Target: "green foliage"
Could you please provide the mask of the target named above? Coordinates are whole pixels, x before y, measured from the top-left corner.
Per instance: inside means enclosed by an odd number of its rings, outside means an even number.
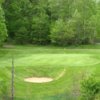
[[[47,9],[47,5],[45,0],[41,0],[43,1],[37,3],[37,6],[36,4],[33,11],[35,12],[33,17],[32,20],[31,25],[32,23],[31,28],[31,38],[30,36],[32,43],[39,44],[48,44],[50,40],[49,37],[50,32],[49,28],[50,22],[49,24],[50,20],[49,22],[49,17],[46,10]]]
[[[4,13],[2,8],[0,3],[0,45],[2,45],[2,44],[5,40],[7,36],[7,31],[5,23]]]
[[[100,92],[100,80],[98,80],[94,77],[92,76],[87,79],[84,79],[81,85],[82,99],[83,100],[98,100],[96,98],[98,94],[99,96]]]
[[[30,29],[32,29],[31,33],[32,43],[36,43],[37,45],[37,43],[40,44],[47,44],[49,41],[49,24],[47,20],[46,19],[48,18],[43,17],[45,18],[41,17],[36,17],[34,18],[33,19],[32,24],[32,28]]]
[[[60,1],[60,0],[57,2],[56,0],[57,6],[58,6],[60,7],[56,9],[57,11],[56,10],[56,15],[58,15],[55,20],[55,23],[53,18],[53,22],[51,22],[55,25],[52,25],[51,32],[51,38],[52,42],[58,44],[62,45],[73,44],[81,44],[94,43],[94,39],[96,35],[95,23],[94,16],[96,14],[96,10],[95,3],[93,0],[88,0],[88,4],[87,2],[86,4],[87,1],[83,0],[75,0],[74,2],[71,0],[64,1],[66,0],[64,0]],[[61,19],[63,21],[60,21]],[[68,6],[65,6],[66,5]],[[58,11],[60,12],[57,12]],[[60,17],[60,20],[59,19]]]
[[[49,32],[49,24],[48,15],[46,13],[44,5],[43,4],[45,3],[42,3],[41,5],[39,1],[35,2],[31,2],[28,0],[11,0],[11,2],[8,2],[9,5],[4,4],[6,15],[7,22],[9,33],[9,35],[13,40],[14,38],[17,43],[25,44],[23,43],[41,43],[39,44],[46,43],[47,41],[47,44],[49,40],[48,36]]]
[[[72,23],[70,20],[68,23],[63,21],[63,20],[60,19],[56,21],[54,25],[52,25],[51,34],[52,43],[58,44],[61,45],[72,44],[73,41],[72,41],[74,37],[74,31],[72,27]]]
[[[20,32],[21,28],[22,30],[24,26],[25,30],[29,30],[28,29],[30,25],[30,21],[28,20],[29,18],[29,14],[30,14],[29,10],[31,9],[31,2],[30,4],[29,0],[24,0],[26,1],[22,0],[18,1],[20,0],[9,0],[11,1],[7,1],[4,3],[5,13],[7,24],[8,31],[9,37],[11,37],[13,40],[15,37],[15,40],[18,40],[16,39],[17,37],[19,36],[15,34],[22,34],[22,32]],[[26,33],[24,33],[25,35],[29,33],[29,31]],[[20,42],[18,41],[20,40],[16,41],[17,42]]]
[[[16,31],[16,33],[15,36],[16,34],[15,40],[17,43],[22,44],[27,44],[29,41],[29,37],[27,29],[23,26],[24,27],[20,27],[18,31]]]
[[[96,29],[97,34],[96,37],[97,42],[100,42],[100,0],[97,4],[97,12],[95,16]]]
[[[94,44],[96,38],[100,36],[99,34],[100,32],[99,26],[100,27],[99,23],[100,11],[100,6],[99,8],[100,3],[95,1],[95,0],[52,0],[7,0],[9,1],[5,1],[4,6],[5,10],[6,20],[9,37],[13,39],[18,43],[24,44],[28,43],[43,44],[47,44],[51,42],[54,43],[61,45],[80,44]]]
[[[79,24],[81,25],[77,27],[79,27],[81,31],[80,32],[82,33],[78,33],[82,35],[80,36],[82,39],[83,44],[84,42],[87,43],[93,43],[94,42],[95,34],[96,36],[95,31],[95,26],[96,28],[95,23],[96,22],[92,20],[94,20],[93,17],[96,13],[96,2],[95,4],[94,0],[87,0],[89,1],[85,0],[80,0],[77,4],[76,6],[78,10],[78,11],[80,14],[80,19],[78,20],[80,20]]]

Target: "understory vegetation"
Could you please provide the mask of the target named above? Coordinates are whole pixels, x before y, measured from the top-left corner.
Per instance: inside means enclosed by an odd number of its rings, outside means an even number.
[[[96,79],[97,77],[91,75],[90,77],[86,78],[82,81],[81,92],[82,96],[81,97],[82,100],[99,100],[100,98],[100,80]]]

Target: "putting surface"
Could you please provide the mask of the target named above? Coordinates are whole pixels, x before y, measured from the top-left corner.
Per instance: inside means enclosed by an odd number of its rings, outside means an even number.
[[[58,66],[56,65],[64,67],[71,66],[77,66],[75,67],[80,66],[85,66],[94,65],[100,63],[99,59],[95,58],[94,55],[88,54],[30,54],[32,55],[28,55],[23,57],[17,58],[15,56],[15,62],[16,66],[24,66],[22,67],[34,66],[34,65],[38,67],[39,66],[47,65],[47,67],[49,66],[53,66],[53,68],[55,64],[56,66],[54,67]],[[10,62],[8,62],[6,61],[7,60],[3,61],[0,63],[6,66],[8,63],[10,66]],[[2,66],[0,67],[5,67],[3,66]],[[8,60],[10,61],[10,59]]]
[[[92,73],[99,77],[100,65],[100,47],[99,45],[94,48],[90,46],[82,47],[78,47],[73,49],[71,46],[71,48],[47,46],[12,46],[10,49],[8,45],[8,47],[0,49],[0,72],[2,72],[2,74],[0,74],[0,79],[3,79],[2,75],[5,73],[5,77],[7,74],[8,84],[8,92],[10,93],[11,72],[11,58],[12,54],[14,56],[15,68],[15,84],[14,82],[15,90],[15,100],[66,100],[67,97],[67,100],[77,100],[79,97],[80,89],[80,82],[82,81],[83,77],[86,77]],[[43,82],[43,84],[40,83]],[[76,95],[74,94],[75,92],[76,94]],[[35,83],[34,81],[35,79]]]
[[[100,63],[99,59],[94,58],[92,55],[88,54],[33,54],[33,55],[18,59],[17,61],[16,59],[17,65],[18,66],[22,65],[23,67],[23,65],[26,66],[30,66],[34,64],[37,65],[35,66],[47,64],[47,66],[50,65],[56,65],[54,64],[59,65],[63,66],[61,67],[65,66],[67,67],[68,66],[83,66],[94,65]]]

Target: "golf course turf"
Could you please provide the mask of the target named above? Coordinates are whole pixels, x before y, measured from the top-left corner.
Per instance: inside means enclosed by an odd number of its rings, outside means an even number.
[[[80,97],[80,84],[83,78],[87,77],[92,74],[99,78],[100,74],[100,45],[94,45],[96,46],[90,45],[73,47],[64,47],[46,46],[28,45],[24,46],[16,45],[14,46],[9,47],[11,46],[1,48],[0,51],[0,80],[7,79],[8,90],[8,94],[10,97],[11,93],[11,66],[12,56],[14,57],[15,75],[14,82],[15,100],[78,100]],[[31,78],[33,77],[46,77],[51,78],[54,80],[53,81],[42,83],[25,82],[24,79],[27,78]]]

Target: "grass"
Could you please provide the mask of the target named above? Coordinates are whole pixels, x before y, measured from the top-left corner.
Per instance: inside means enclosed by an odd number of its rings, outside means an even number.
[[[88,75],[95,74],[96,78],[100,76],[100,45],[93,45],[79,46],[75,47],[75,46],[69,47],[65,47],[45,46],[39,46],[33,45],[35,46],[30,45],[24,46],[17,45],[7,48],[0,48],[0,80],[4,79],[3,75],[4,76],[7,75],[8,83],[7,81],[9,95],[11,95],[10,89],[11,81],[11,59],[13,54],[15,61],[15,100],[78,100],[80,96],[80,83],[84,77],[87,77]],[[24,82],[24,78],[35,76],[42,76],[51,77],[55,79],[61,74],[64,69],[66,70],[65,74],[57,80],[55,80],[49,83],[39,84],[34,83],[30,83]]]

